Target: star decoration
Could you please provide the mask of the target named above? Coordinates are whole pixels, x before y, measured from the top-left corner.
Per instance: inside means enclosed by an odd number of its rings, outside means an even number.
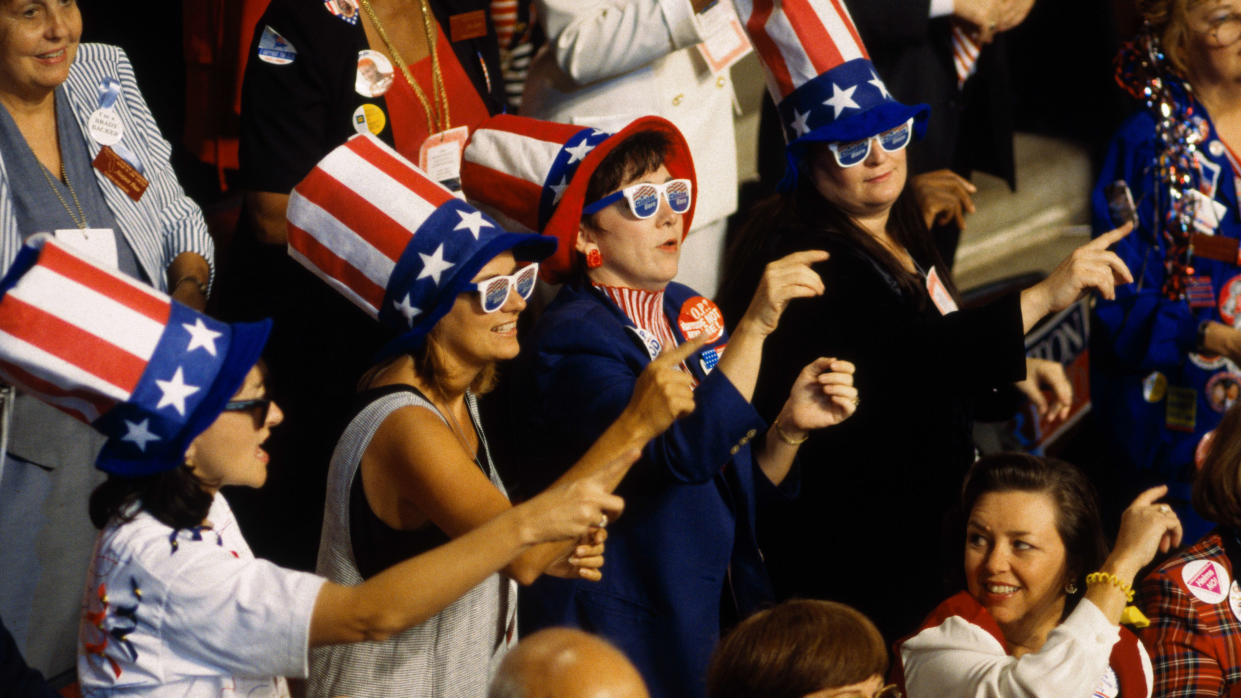
[[[885,85],[876,73],[872,70],[873,79],[867,81],[879,90],[884,100],[890,100],[891,96]]]
[[[182,326],[191,334],[189,344],[186,350],[187,353],[191,352],[197,348],[201,348],[205,350],[212,356],[217,356],[217,351],[215,340],[220,337],[223,333],[211,330],[204,324],[202,318],[196,318],[195,324],[191,325],[188,323],[182,323]]]
[[[494,227],[484,219],[482,213],[478,211],[473,211],[468,213],[464,211],[458,211],[461,220],[453,230],[467,229],[473,236],[478,241],[481,229],[485,227]]]
[[[424,266],[416,278],[416,280],[430,276],[438,287],[441,280],[442,273],[455,265],[451,262],[446,261],[443,256],[443,244],[441,243],[436,249],[432,255],[419,254]]]
[[[157,385],[163,394],[156,407],[158,409],[170,405],[174,407],[180,415],[184,416],[186,409],[185,401],[187,397],[199,391],[200,387],[184,383],[183,369],[179,366],[170,380],[155,380]]]
[[[408,325],[412,328],[414,323],[414,318],[422,312],[420,309],[412,305],[411,300],[411,295],[407,292],[401,300],[393,302],[396,310],[404,316]]]
[[[852,94],[858,89],[856,85],[844,90],[834,83],[832,83],[833,93],[831,97],[822,104],[833,107],[835,111],[834,118],[839,118],[841,114],[845,109],[849,108],[860,109],[859,105],[852,99]]]
[[[809,132],[809,128],[807,120],[811,112],[801,113],[794,109],[793,112],[793,119],[791,126],[796,132],[799,137]]]
[[[149,419],[145,419],[140,423],[135,423],[128,420],[123,420],[127,429],[127,434],[120,439],[123,441],[127,441],[135,444],[141,452],[145,452],[146,445],[150,442],[160,440],[160,438],[149,430]]]
[[[570,154],[570,157],[567,164],[571,164],[582,159],[595,147],[584,140],[576,146],[572,147],[566,147],[564,150]]]
[[[568,186],[567,180],[567,176],[562,176],[560,183],[558,184],[549,185],[549,188],[554,192],[553,202],[554,204],[559,202]]]

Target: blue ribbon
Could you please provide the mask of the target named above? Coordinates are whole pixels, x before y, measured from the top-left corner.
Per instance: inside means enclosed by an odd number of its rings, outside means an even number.
[[[121,83],[111,76],[106,76],[100,80],[98,87],[99,103],[99,109],[113,109],[121,96]],[[137,171],[140,175],[144,175],[144,168],[138,156],[121,142],[119,142],[111,146],[114,151]]]

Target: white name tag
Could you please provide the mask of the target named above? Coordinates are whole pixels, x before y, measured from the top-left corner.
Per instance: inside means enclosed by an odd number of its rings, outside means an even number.
[[[109,228],[89,228],[87,229],[59,229],[54,232],[55,237],[68,245],[78,252],[114,269],[119,267],[118,247],[114,230]]]

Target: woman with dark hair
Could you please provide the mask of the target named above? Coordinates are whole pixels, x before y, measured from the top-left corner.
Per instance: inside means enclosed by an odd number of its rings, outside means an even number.
[[[1237,185],[1241,169],[1241,58],[1241,0],[1136,0],[1143,29],[1120,54],[1118,79],[1144,106],[1119,128],[1110,146],[1092,197],[1094,229],[1099,233],[1127,220],[1135,220],[1138,230],[1116,246],[1116,252],[1141,282],[1119,290],[1115,299],[1096,305],[1091,368],[1092,402],[1116,470],[1116,481],[1135,488],[1166,481],[1170,488],[1168,500],[1182,518],[1189,538],[1199,539],[1213,527],[1191,505],[1195,456],[1232,402],[1227,389],[1241,380],[1241,281],[1237,251],[1241,233],[1241,201]]]
[[[897,694],[895,685],[884,685],[889,663],[884,640],[873,623],[858,611],[840,603],[814,600],[791,600],[754,614],[730,631],[713,654],[707,677],[708,698],[894,698]]]
[[[1094,490],[1082,472],[1068,463],[1024,454],[1001,454],[982,458],[973,465],[962,488],[961,505],[966,514],[964,560],[966,590],[940,603],[918,632],[898,645],[902,681],[910,698],[979,695],[1071,697],[1103,695],[1129,698],[1151,696],[1153,678],[1150,660],[1132,632],[1118,626],[1133,595],[1131,586],[1138,571],[1158,553],[1180,544],[1181,526],[1169,505],[1155,503],[1167,490],[1161,486],[1142,493],[1124,512],[1115,548],[1109,554],[1105,545]]]
[[[1142,632],[1142,638],[1151,653],[1156,672],[1155,694],[1169,697],[1235,694],[1241,684],[1241,588],[1236,579],[1241,566],[1241,453],[1241,405],[1232,406],[1209,438],[1211,445],[1193,483],[1192,500],[1196,513],[1216,526],[1211,532],[1161,565],[1141,582],[1142,607],[1152,624]]]
[[[253,556],[220,489],[230,485],[258,487],[266,480],[268,457],[262,445],[284,415],[266,393],[264,370],[255,364],[269,333],[270,322],[228,326],[75,254],[48,235],[29,240],[0,284],[0,372],[46,402],[94,426],[108,438],[96,464],[109,478],[91,497],[91,514],[101,527],[88,575],[79,629],[78,674],[84,694],[288,696],[284,676],[306,676],[309,647],[385,637],[423,621],[524,551],[543,542],[572,540],[587,533],[605,511],[615,517],[623,502],[588,480],[541,495],[451,543],[398,564],[363,583],[343,586],[304,572],[284,569]]]
[[[855,418],[840,428],[814,433],[800,455],[804,462],[833,466],[804,468],[801,498],[770,513],[761,531],[761,543],[779,594],[831,598],[859,608],[893,639],[909,631],[944,594],[941,523],[954,497],[953,489],[975,456],[972,431],[975,414],[990,403],[994,392],[1028,376],[1033,383],[1064,374],[1058,365],[1026,360],[1022,336],[1042,318],[1069,305],[1091,287],[1110,297],[1115,283],[1130,281],[1125,267],[1105,247],[1126,234],[1122,229],[1078,250],[1038,285],[976,308],[958,309],[956,295],[907,185],[906,148],[922,130],[928,109],[894,102],[864,56],[840,63],[825,44],[806,45],[816,65],[836,65],[780,98],[790,161],[784,192],[756,209],[730,252],[720,299],[726,316],[735,316],[757,284],[763,264],[801,250],[826,249],[831,259],[814,264],[828,291],[791,306],[768,341],[754,402],[761,415],[771,417],[781,408],[781,394],[800,366],[820,355],[844,357],[858,365],[858,388],[865,398]],[[852,31],[836,3],[790,0],[780,12],[803,35],[827,34],[816,18],[826,17]],[[861,44],[843,44],[850,31],[831,29],[841,56],[865,55]],[[802,535],[816,530],[817,544],[832,554],[807,555]],[[902,540],[901,555],[882,552],[874,540]],[[782,55],[800,55],[804,49],[785,45]],[[778,68],[769,68],[774,85],[782,85]],[[1067,394],[1052,414],[1067,410]],[[755,45],[785,40],[771,35]],[[814,3],[814,13],[795,7]]]
[[[544,277],[564,284],[539,321],[515,368],[513,393],[530,407],[519,411],[524,454],[531,456],[525,483],[538,487],[559,478],[626,406],[645,367],[698,342],[678,368],[694,386],[695,411],[648,445],[641,461],[621,487],[632,513],[609,532],[609,556],[598,586],[578,580],[542,579],[523,596],[523,621],[535,626],[574,625],[612,640],[636,664],[654,696],[701,697],[708,658],[727,616],[743,617],[771,598],[770,587],[754,537],[757,498],[782,498],[794,490],[798,478],[790,476],[796,452],[810,431],[845,421],[857,406],[851,363],[814,356],[785,387],[785,401],[769,427],[749,404],[764,343],[790,300],[823,292],[808,263],[825,258],[821,251],[807,251],[773,262],[731,337],[716,304],[675,281],[683,239],[695,213],[696,172],[685,140],[673,124],[659,117],[642,117],[614,135],[587,128],[500,115],[482,125],[467,148],[463,179],[467,196],[534,230],[559,238],[561,247],[543,266]]]

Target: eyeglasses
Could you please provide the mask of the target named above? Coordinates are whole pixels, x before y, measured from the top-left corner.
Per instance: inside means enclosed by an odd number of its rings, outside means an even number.
[[[506,303],[511,289],[515,291],[522,299],[528,299],[531,295],[536,284],[538,268],[538,263],[532,263],[509,275],[492,277],[469,285],[466,291],[478,291],[483,312],[490,313],[497,311]]]
[[[1213,17],[1208,20],[1207,35],[1212,38],[1211,44],[1217,47],[1226,47],[1241,39],[1241,15],[1231,12],[1225,15]]]
[[[257,422],[259,426],[266,423],[273,400],[268,397],[254,399],[230,401],[223,406],[223,411],[250,411],[259,408],[254,414],[258,417]]]
[[[595,214],[623,197],[627,201],[631,212],[637,219],[647,219],[655,215],[659,207],[659,200],[661,193],[674,213],[683,214],[688,211],[692,203],[692,182],[688,179],[672,179],[662,184],[650,183],[635,184],[608,195],[584,207],[583,214]]]
[[[869,155],[872,141],[878,140],[880,147],[887,152],[896,152],[905,148],[912,138],[914,118],[910,118],[903,124],[874,136],[861,140],[849,142],[829,143],[828,146],[832,151],[838,165],[843,168],[853,167],[865,161]]]

